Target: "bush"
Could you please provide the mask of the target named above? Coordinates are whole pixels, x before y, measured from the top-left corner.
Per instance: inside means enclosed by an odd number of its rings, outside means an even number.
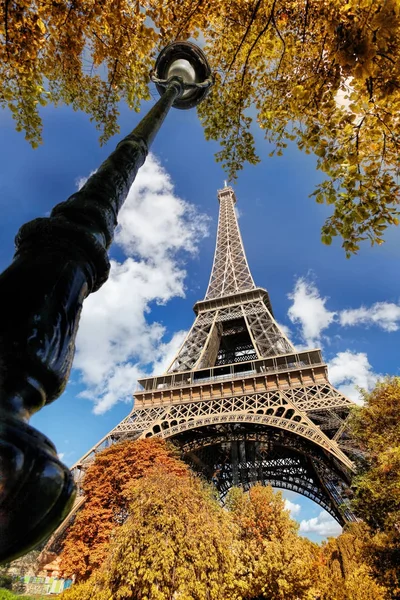
[[[5,589],[10,590],[12,589],[13,577],[5,573],[0,573],[0,589]]]
[[[0,588],[0,600],[15,600],[17,597],[11,592],[8,589]]]

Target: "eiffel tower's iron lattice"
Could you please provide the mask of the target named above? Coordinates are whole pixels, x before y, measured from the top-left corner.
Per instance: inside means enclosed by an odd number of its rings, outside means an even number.
[[[319,349],[297,352],[275,320],[267,291],[255,286],[247,262],[234,208],[236,200],[232,187],[226,187],[218,192],[220,211],[214,263],[205,299],[196,303],[194,310],[196,317],[191,329],[165,374],[140,380],[132,412],[72,467],[78,487],[86,467],[98,451],[119,440],[156,436],[170,439],[181,448],[183,456],[198,470],[215,483],[223,499],[231,485],[241,485],[246,489],[256,482],[294,491],[313,499],[340,523],[355,519],[348,506],[349,486],[356,451],[348,434],[346,424],[352,403],[329,383],[327,369]],[[82,497],[78,497],[77,508],[82,504]],[[59,537],[63,525],[53,538]]]
[[[209,283],[205,298],[207,300],[221,297],[256,288],[249,269],[235,213],[234,206],[236,199],[232,189],[227,187],[219,192],[220,212],[218,225],[217,240],[212,270]]]

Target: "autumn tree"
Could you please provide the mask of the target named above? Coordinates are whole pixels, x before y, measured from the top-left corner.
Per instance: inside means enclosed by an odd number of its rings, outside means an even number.
[[[400,4],[395,0],[270,0],[249,2],[237,0],[221,5],[220,15],[210,15],[211,24],[206,34],[208,56],[217,69],[216,85],[213,94],[199,108],[207,138],[222,140],[222,149],[217,158],[224,164],[233,179],[245,161],[255,164],[258,160],[251,127],[254,116],[274,148],[271,153],[281,155],[289,140],[295,141],[299,148],[318,157],[317,167],[328,176],[312,194],[318,202],[333,205],[333,213],[323,227],[322,241],[328,245],[336,234],[342,236],[344,249],[348,255],[358,250],[360,240],[367,238],[376,243],[382,243],[382,234],[388,224],[399,224],[399,155],[400,133],[398,115],[400,104]]]
[[[224,600],[236,597],[231,593],[233,560],[232,555],[233,531],[228,514],[218,505],[211,492],[198,478],[187,473],[183,476],[167,470],[164,465],[153,470],[139,480],[129,483],[130,506],[128,519],[115,533],[110,544],[108,556],[104,566],[90,577],[89,581],[74,586],[62,596],[67,600],[108,600],[112,598],[123,600],[129,598],[159,600]]]
[[[400,419],[400,377],[392,377],[380,382],[371,393],[364,393],[364,405],[355,411],[352,424],[352,434],[359,443],[364,452],[365,460],[358,465],[358,475],[354,482],[355,492],[354,507],[355,513],[370,526],[373,536],[371,540],[366,546],[366,553],[378,578],[390,589],[393,598],[399,597],[400,591]]]
[[[316,589],[319,600],[388,600],[387,590],[377,582],[372,571],[365,558],[365,550],[369,537],[368,529],[360,524],[351,526],[337,538],[331,538],[323,544],[320,553],[317,575]]]
[[[281,155],[289,141],[294,141],[300,149],[317,156],[317,166],[326,176],[313,193],[317,202],[332,205],[333,212],[323,227],[322,242],[330,244],[334,236],[341,236],[347,256],[357,251],[363,238],[381,244],[386,226],[399,223],[400,67],[400,6],[398,0],[237,0],[226,2],[215,0],[168,0],[145,0],[46,2],[42,0],[18,0],[0,3],[0,105],[11,109],[19,130],[24,130],[27,138],[35,147],[41,140],[41,122],[38,107],[49,102],[69,104],[88,113],[102,131],[101,142],[118,131],[118,103],[124,99],[133,110],[139,110],[141,101],[149,98],[149,70],[159,49],[171,40],[204,37],[206,52],[217,78],[213,93],[198,107],[207,138],[221,141],[222,148],[217,156],[233,180],[246,161],[253,164],[259,160],[255,148],[252,124],[255,119],[273,146],[272,152]]]
[[[275,493],[270,486],[256,485],[247,493],[236,487],[228,495],[227,506],[238,528],[238,539],[236,549],[236,574],[235,581],[237,594],[243,599],[256,600],[286,600],[311,598],[310,594],[313,587],[315,569],[317,562],[317,547],[308,540],[301,538],[297,535],[298,526],[290,517],[280,493]]]
[[[195,12],[191,0],[180,0],[165,3],[158,0],[119,1],[105,0],[98,2],[94,0],[57,0],[50,2],[43,0],[8,0],[0,4],[0,106],[7,107],[12,112],[18,131],[25,130],[26,138],[35,148],[41,141],[42,124],[38,108],[49,103],[66,103],[89,114],[102,132],[101,141],[105,141],[119,130],[117,122],[119,101],[124,100],[132,110],[139,111],[141,101],[150,99],[148,86],[150,70],[159,46],[177,37],[187,38],[193,29],[202,30],[206,27],[208,1],[200,2]]]
[[[114,529],[124,523],[128,514],[131,487],[134,481],[141,478],[152,469],[161,467],[178,477],[188,475],[188,468],[177,456],[176,450],[157,437],[146,440],[120,442],[97,454],[93,463],[87,469],[82,486],[86,500],[67,533],[61,557],[62,570],[67,577],[75,573],[78,580],[86,579],[94,569],[98,569],[103,562],[107,553],[111,535]]]

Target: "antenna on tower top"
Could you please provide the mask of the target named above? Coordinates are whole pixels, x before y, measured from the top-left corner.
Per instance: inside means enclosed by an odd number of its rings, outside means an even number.
[[[227,180],[224,180],[224,187],[227,187]]]

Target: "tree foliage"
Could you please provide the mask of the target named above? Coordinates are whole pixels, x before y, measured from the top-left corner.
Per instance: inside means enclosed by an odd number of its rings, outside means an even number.
[[[181,476],[165,472],[165,468],[156,468],[130,486],[130,513],[127,521],[116,530],[110,544],[106,561],[88,580],[73,587],[62,596],[67,600],[105,600],[130,598],[160,600],[216,600],[229,598],[233,600],[287,600],[311,598],[318,559],[317,546],[297,536],[297,526],[290,518],[280,494],[274,494],[271,488],[255,486],[248,495],[235,488],[230,494],[227,511],[221,508],[210,491],[199,479],[189,475]]]
[[[357,410],[354,416],[352,426],[352,432],[364,450],[366,461],[359,465],[359,475],[356,481],[356,494],[354,506],[358,514],[371,526],[374,531],[382,531],[386,529],[400,529],[400,377],[393,377],[380,382],[371,393],[364,393],[364,405]]]
[[[130,484],[130,494],[131,503],[129,519],[116,531],[111,543],[107,560],[103,568],[82,585],[75,586],[62,596],[67,600],[108,600],[112,598],[124,600],[130,598],[160,600],[224,600],[232,597],[229,590],[233,559],[231,550],[233,539],[229,518],[199,479],[187,474],[183,476],[167,472],[165,467],[155,469],[142,479]]]
[[[398,224],[399,162],[400,133],[398,115],[400,104],[400,6],[396,0],[276,0],[249,2],[238,0],[232,3],[224,3],[206,35],[209,56],[218,69],[216,89],[200,110],[207,137],[222,140],[222,149],[218,156],[233,179],[246,160],[254,164],[258,161],[250,128],[255,107],[257,121],[279,156],[290,140],[295,140],[299,148],[317,155],[319,169],[328,175],[328,179],[319,184],[313,194],[317,202],[334,205],[334,211],[323,227],[322,242],[330,244],[333,236],[342,235],[347,255],[358,250],[360,240],[367,238],[381,244],[383,232],[388,224]]]
[[[191,19],[192,3],[188,0],[164,3],[157,0],[120,1],[108,0],[53,0],[7,0],[0,5],[0,106],[7,106],[13,114],[18,131],[24,130],[28,141],[35,147],[41,142],[42,124],[38,108],[50,102],[70,104],[74,109],[87,112],[102,132],[101,143],[119,130],[117,122],[119,101],[123,99],[133,110],[138,111],[141,101],[150,99],[148,86],[149,74],[157,50],[166,40],[181,36],[188,37],[184,21]],[[200,2],[196,15],[196,28],[203,29],[205,25],[204,3]]]
[[[355,489],[354,510],[370,526],[373,536],[366,545],[366,553],[375,573],[391,591],[393,599],[400,595],[400,419],[400,377],[393,377],[380,382],[371,393],[364,395],[365,404],[355,412],[352,424],[352,432],[365,452],[365,461],[359,465],[359,474],[354,483]]]
[[[235,580],[238,596],[243,599],[272,600],[282,600],[311,598],[310,594],[313,587],[315,569],[317,562],[317,547],[308,540],[298,537],[297,532],[298,526],[290,517],[280,493],[274,493],[271,487],[256,485],[247,494],[237,488],[231,491],[228,498],[227,505],[238,528],[238,540],[236,549]]]
[[[86,499],[85,503],[78,513],[73,524],[68,530],[61,556],[61,566],[66,577],[75,574],[78,580],[87,578],[93,570],[98,569],[105,559],[112,531],[126,520],[130,501],[130,492],[132,483],[154,468],[164,467],[166,471],[179,476],[187,475],[188,467],[177,458],[176,451],[159,439],[154,438],[147,440],[121,442],[97,454],[94,463],[87,469],[82,486]]]
[[[317,586],[319,600],[387,600],[387,590],[376,581],[372,570],[366,561],[365,554],[366,543],[370,538],[366,527],[362,525],[352,525],[337,538],[331,538],[323,545],[320,555],[320,561],[317,576]]]
[[[130,598],[142,600],[294,600],[388,600],[386,588],[376,581],[374,569],[367,555],[371,537],[367,525],[355,525],[336,539],[331,539],[321,547],[298,535],[298,526],[290,517],[280,493],[274,493],[271,487],[256,485],[247,493],[235,488],[229,492],[225,509],[218,503],[211,487],[192,475],[186,466],[178,461],[171,450],[158,440],[120,444],[98,455],[98,466],[87,474],[86,490],[93,495],[99,485],[102,489],[102,505],[116,493],[121,495],[117,505],[117,519],[108,519],[107,535],[99,536],[97,517],[93,519],[95,533],[91,532],[94,551],[97,556],[80,574],[80,581],[62,595],[65,600],[122,600]],[[73,540],[79,549],[79,535],[86,534],[90,526],[75,529]],[[78,548],[77,554],[71,554],[69,560],[76,559],[77,569],[81,567]],[[115,472],[109,465],[115,460],[118,466]],[[88,495],[87,506],[96,506]],[[100,477],[102,470],[109,472],[106,476]]]
[[[228,3],[217,0],[150,0],[88,1],[6,0],[0,7],[0,104],[11,109],[19,131],[23,130],[34,147],[41,141],[41,122],[38,108],[48,102],[69,104],[88,113],[102,131],[102,143],[118,130],[118,103],[124,99],[133,110],[139,110],[141,101],[149,98],[149,69],[158,50],[169,41],[202,35],[206,43],[205,51],[216,74],[216,84],[212,93],[199,109],[207,138],[219,140],[223,146],[217,156],[233,180],[246,162],[254,164],[259,160],[256,153],[252,125],[255,118],[277,155],[281,155],[289,141],[295,141],[300,149],[317,156],[319,169],[328,176],[312,193],[317,202],[332,205],[333,213],[322,229],[322,242],[330,244],[334,236],[341,235],[347,256],[357,251],[363,238],[381,244],[386,226],[399,223],[400,67],[400,6],[398,0],[237,0]]]
[[[209,600],[229,597],[233,600],[315,600],[385,600],[398,598],[400,591],[399,553],[400,545],[400,471],[399,467],[400,429],[398,416],[400,407],[400,378],[394,376],[378,384],[370,394],[365,394],[365,405],[354,411],[350,429],[363,451],[354,485],[354,509],[364,522],[348,526],[342,535],[319,547],[298,535],[298,526],[290,517],[280,493],[274,493],[272,488],[256,485],[247,493],[235,488],[229,492],[224,510],[213,498],[211,489],[190,474],[188,467],[177,458],[176,450],[157,439],[120,443],[98,454],[84,481],[86,503],[68,533],[63,554],[64,568],[67,574],[75,573],[82,582],[74,586],[65,596],[68,600],[81,599],[108,600],[128,598],[163,600]]]

